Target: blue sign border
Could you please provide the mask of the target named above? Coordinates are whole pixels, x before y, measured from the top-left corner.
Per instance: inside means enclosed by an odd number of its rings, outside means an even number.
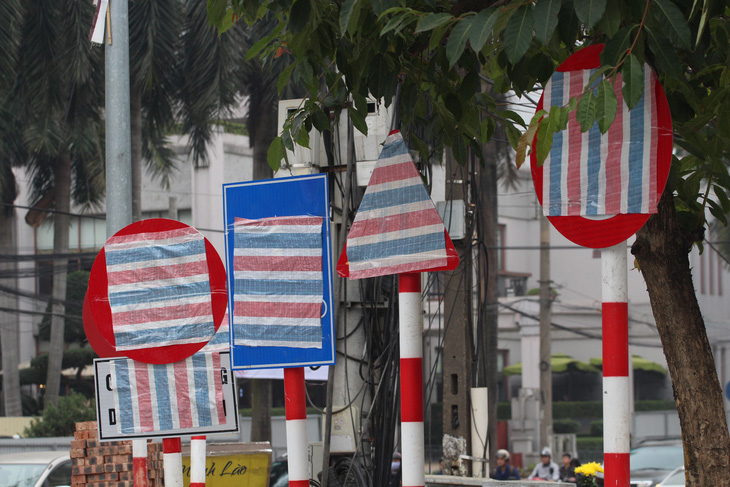
[[[224,224],[226,229],[225,240],[230,332],[231,340],[231,365],[234,370],[247,369],[331,365],[335,363],[334,316],[333,309],[333,284],[328,181],[326,173],[228,184],[223,185]],[[233,288],[234,284],[233,265],[233,235],[232,228],[236,217],[251,219],[286,216],[304,216],[323,216],[323,277],[324,285],[323,300],[326,305],[322,319],[322,330],[323,340],[321,349],[282,347],[256,347],[233,345]]]

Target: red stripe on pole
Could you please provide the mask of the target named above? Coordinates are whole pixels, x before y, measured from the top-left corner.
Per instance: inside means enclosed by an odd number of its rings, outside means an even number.
[[[163,438],[163,453],[181,453],[181,437],[174,437],[172,438]]]
[[[202,440],[204,441],[208,438],[205,436],[191,436],[191,440]]]
[[[134,487],[147,487],[147,478],[148,474],[147,470],[147,456],[143,457],[133,457],[133,483]]]
[[[306,419],[306,396],[304,378],[304,370],[301,366],[294,368],[284,368],[284,375],[285,397],[285,408],[286,420],[299,420]]]
[[[289,480],[289,487],[309,487],[310,485],[309,480]]]
[[[604,453],[604,487],[625,487],[629,486],[630,476],[630,464],[629,453]]]
[[[628,306],[626,302],[604,303],[602,305],[602,320],[603,338],[602,342],[603,354],[603,377],[624,377],[629,375],[628,336]]]
[[[190,482],[189,487],[204,487],[206,484],[203,482]]]
[[[421,293],[421,286],[420,273],[400,273],[399,276],[399,293]]]
[[[422,358],[401,358],[400,362],[401,370],[401,422],[423,422],[423,393]]]

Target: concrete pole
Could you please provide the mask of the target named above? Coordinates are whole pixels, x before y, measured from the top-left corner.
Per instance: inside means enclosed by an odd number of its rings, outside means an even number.
[[[182,461],[181,444],[181,437],[172,437],[170,438],[163,438],[163,463],[164,483],[165,487],[183,487]]]
[[[206,483],[206,450],[207,436],[192,436],[190,444],[190,487],[204,487]]]
[[[304,376],[304,369],[300,367],[284,368],[285,405],[288,473],[289,479],[289,487],[309,487],[308,456],[308,451],[306,431],[306,396]]]
[[[421,487],[425,485],[425,468],[423,406],[423,357],[422,353],[423,317],[421,295],[421,273],[405,273],[399,275],[399,322],[400,344],[401,412],[402,486]]]
[[[132,223],[132,177],[131,154],[129,50],[128,0],[113,0],[109,3],[111,24],[109,37],[112,41],[105,47],[105,102],[106,124],[106,197],[107,217],[106,222],[107,236],[111,236],[122,228]]]
[[[551,321],[550,256],[550,225],[546,217],[541,214],[540,219],[540,311],[539,315],[540,321],[540,406],[541,413],[539,449],[545,446],[551,446],[552,432],[552,380],[551,357],[551,337],[550,333]]]
[[[628,487],[630,475],[629,453],[630,449],[629,426],[630,420],[629,397],[628,311],[627,252],[626,242],[623,242],[601,251],[602,277],[602,332],[603,364],[603,410],[604,454],[604,485],[608,487]]]

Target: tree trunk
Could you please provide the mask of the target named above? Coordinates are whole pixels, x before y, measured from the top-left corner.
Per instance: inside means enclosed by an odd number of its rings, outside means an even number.
[[[132,183],[132,216],[133,222],[141,220],[142,204],[141,198],[142,188],[142,174],[143,170],[142,153],[142,97],[141,92],[138,88],[132,87],[130,94],[130,121],[131,143]]]
[[[54,167],[55,212],[54,217],[54,250],[55,258],[53,264],[52,312],[48,367],[45,394],[45,405],[52,404],[57,405],[60,387],[60,383],[64,345],[65,307],[68,260],[68,245],[69,241],[71,172],[70,161],[67,155],[60,155]]]
[[[271,379],[250,379],[251,389],[252,414],[251,442],[264,441],[271,442],[271,420],[272,398],[272,383]]]
[[[11,310],[18,310],[18,296],[5,292],[0,292],[0,342],[2,356],[4,415],[8,417],[22,416],[22,409],[18,367],[19,361],[19,314]],[[15,229],[15,211],[10,215],[6,215],[5,211],[0,210],[0,228],[5,229],[0,232],[0,254],[7,256],[15,256],[17,252]],[[0,285],[12,289],[17,289],[17,261],[0,262]],[[6,308],[10,311],[2,311]]]
[[[701,312],[696,298],[688,256],[692,240],[681,228],[676,214],[671,191],[665,191],[660,201],[658,211],[637,234],[637,238],[631,250],[636,257],[645,280],[672,381],[684,443],[687,486],[726,485],[730,464],[730,441],[721,388]]]

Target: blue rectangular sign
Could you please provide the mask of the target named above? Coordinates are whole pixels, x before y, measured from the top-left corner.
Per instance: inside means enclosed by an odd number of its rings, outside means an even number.
[[[227,184],[223,185],[226,257],[232,369],[245,369],[330,365],[335,363],[335,354],[331,242],[329,216],[330,212],[327,175],[322,174]]]

